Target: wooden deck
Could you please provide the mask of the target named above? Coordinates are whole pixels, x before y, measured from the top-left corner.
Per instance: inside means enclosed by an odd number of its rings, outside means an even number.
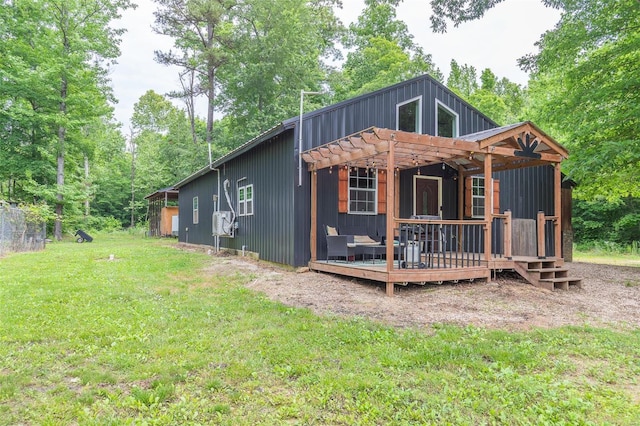
[[[429,268],[399,268],[396,260],[393,269],[388,270],[386,260],[372,260],[346,262],[342,261],[313,261],[309,263],[309,268],[314,271],[323,272],[387,283],[387,295],[393,295],[394,285],[405,285],[409,283],[424,284],[430,283],[439,284],[449,281],[477,280],[490,281],[493,272],[504,270],[513,270],[520,273],[519,265],[542,261],[538,258],[518,256],[511,258],[493,258],[488,262],[484,261],[478,266],[451,268],[438,263]],[[545,258],[544,263],[553,264],[555,269],[561,267],[564,263],[561,258]],[[522,275],[534,285],[538,285],[527,277]],[[566,289],[564,284],[555,288]],[[545,288],[549,289],[549,286],[539,286]],[[573,284],[575,280],[565,285]]]

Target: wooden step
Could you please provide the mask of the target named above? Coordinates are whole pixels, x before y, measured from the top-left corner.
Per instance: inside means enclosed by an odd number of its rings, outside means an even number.
[[[551,291],[557,289],[568,290],[571,285],[581,288],[582,280],[578,278],[569,277],[569,269],[565,267],[556,265],[556,260],[541,260],[536,260],[516,261],[515,266],[516,271],[531,284],[537,287],[546,289]]]

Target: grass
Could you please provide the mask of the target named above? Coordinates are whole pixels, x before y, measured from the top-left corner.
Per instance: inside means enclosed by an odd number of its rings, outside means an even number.
[[[623,266],[627,266],[640,267],[640,256],[636,254],[611,251],[605,251],[596,249],[584,250],[575,249],[573,253],[573,261],[578,262],[582,262],[603,264]]]
[[[9,255],[0,261],[0,424],[96,425],[145,424],[249,424],[636,424],[640,414],[640,330],[617,330],[575,327],[515,333],[480,328],[439,325],[424,329],[399,330],[359,318],[317,317],[308,310],[286,307],[242,286],[253,277],[239,273],[216,277],[203,272],[203,267],[214,260],[206,255],[175,250],[168,242],[123,235],[98,235],[92,244],[53,243],[42,252]]]

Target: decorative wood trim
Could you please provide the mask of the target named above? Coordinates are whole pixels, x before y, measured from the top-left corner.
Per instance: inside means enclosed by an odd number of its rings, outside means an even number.
[[[348,213],[348,188],[349,172],[348,167],[339,167],[338,172],[338,213]]]
[[[378,214],[387,214],[387,172],[383,169],[377,170],[377,186],[378,184],[377,193],[378,200],[377,211]]]
[[[464,178],[464,217],[472,217],[472,177],[469,176]]]

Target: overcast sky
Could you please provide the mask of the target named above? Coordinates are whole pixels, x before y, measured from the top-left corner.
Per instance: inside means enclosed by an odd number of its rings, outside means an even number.
[[[539,40],[542,33],[553,28],[560,16],[559,11],[543,7],[541,0],[508,0],[497,5],[481,19],[455,28],[451,26],[446,34],[434,34],[430,29],[430,9],[426,0],[405,0],[397,10],[398,18],[406,23],[416,42],[422,46],[425,52],[431,54],[437,67],[447,76],[452,58],[460,64],[473,65],[479,72],[488,67],[500,78],[505,77],[524,86],[527,82],[527,75],[518,68],[517,59],[536,50],[534,43]],[[169,50],[173,44],[171,39],[156,34],[152,31],[154,4],[151,0],[137,0],[138,9],[126,11],[116,26],[127,28],[121,43],[121,56],[111,73],[115,97],[120,101],[115,107],[115,118],[123,124],[123,130],[127,132],[134,105],[145,92],[151,89],[160,94],[165,94],[179,87],[177,75],[178,69],[157,64],[153,59],[155,50]],[[364,6],[364,0],[343,0],[343,8],[337,14],[345,24],[355,20]]]

